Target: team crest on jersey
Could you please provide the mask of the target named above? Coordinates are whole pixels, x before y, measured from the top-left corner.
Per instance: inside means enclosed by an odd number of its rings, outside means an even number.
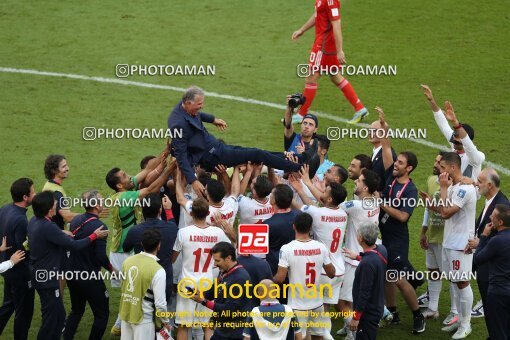
[[[466,191],[462,189],[460,189],[457,195],[458,197],[463,198],[464,198],[464,197],[466,193]]]

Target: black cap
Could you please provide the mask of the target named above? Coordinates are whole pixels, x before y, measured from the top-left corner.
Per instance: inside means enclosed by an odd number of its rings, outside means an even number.
[[[315,127],[318,128],[318,119],[316,115],[310,113],[306,114],[303,118],[303,120],[307,118],[314,120],[315,124]]]

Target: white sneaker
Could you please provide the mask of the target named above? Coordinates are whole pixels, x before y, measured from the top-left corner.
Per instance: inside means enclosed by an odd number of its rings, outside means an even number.
[[[452,324],[441,328],[441,331],[447,332],[451,332],[456,330],[460,328],[460,322],[456,322]]]
[[[452,339],[463,339],[467,337],[471,332],[472,330],[470,324],[467,328],[460,326],[456,332],[452,337]]]
[[[393,321],[393,315],[385,306],[384,309],[383,316],[379,323],[379,327],[382,328],[383,328],[388,325]]]
[[[484,317],[484,313],[482,301],[480,301],[482,300],[478,301],[476,305],[472,308],[471,313],[471,317],[474,318],[479,318]]]
[[[356,333],[354,331],[348,330],[346,335],[345,340],[355,340],[356,336]]]
[[[429,303],[429,295],[427,290],[426,292],[422,294],[422,295],[418,297],[418,304],[420,308],[423,308],[428,307]]]
[[[458,322],[458,314],[452,313],[450,312],[448,316],[443,320],[443,324],[448,326],[457,322]]]
[[[336,332],[337,335],[341,335],[343,336],[347,335],[347,330],[348,332],[347,326],[348,325],[344,324],[344,327],[340,329]]]
[[[439,317],[439,313],[438,311],[434,311],[429,308],[428,308],[423,312],[422,311],[423,316],[427,319],[430,318],[437,319]]]

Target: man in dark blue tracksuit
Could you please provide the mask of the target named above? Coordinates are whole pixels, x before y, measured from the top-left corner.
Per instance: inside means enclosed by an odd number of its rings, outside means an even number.
[[[101,339],[107,327],[109,315],[109,295],[103,280],[99,275],[102,267],[110,272],[114,271],[106,252],[107,239],[98,239],[90,246],[81,250],[71,250],[68,262],[69,270],[90,274],[88,278],[75,277],[71,280],[67,280],[71,301],[71,311],[68,316],[63,336],[65,340],[73,339],[88,302],[91,308],[94,318],[92,326],[90,330],[89,339]],[[82,200],[85,204],[85,213],[74,217],[70,224],[70,230],[74,235],[75,240],[87,239],[98,228],[103,226],[103,230],[108,230],[105,224],[99,219],[99,215],[103,210],[100,193],[96,190],[89,190],[82,195]]]
[[[37,340],[47,340],[60,339],[65,319],[65,311],[63,301],[60,295],[59,282],[57,275],[61,275],[63,252],[67,250],[77,250],[84,249],[89,246],[98,238],[106,238],[109,233],[101,228],[96,229],[90,236],[81,240],[74,240],[57,226],[50,218],[56,213],[56,202],[51,191],[44,191],[34,196],[32,205],[35,216],[31,219],[27,227],[30,252],[30,267],[33,284],[40,297],[42,318]]]
[[[225,122],[210,115],[200,112],[204,102],[204,92],[196,87],[191,87],[185,93],[182,99],[172,111],[168,119],[168,127],[174,136],[170,150],[177,160],[179,168],[185,176],[187,184],[192,184],[193,188],[197,194],[204,196],[204,188],[195,175],[194,166],[199,164],[207,171],[213,171],[216,165],[222,164],[228,167],[246,163],[250,161],[254,163],[263,163],[270,167],[287,171],[300,171],[300,165],[285,159],[283,153],[273,153],[259,149],[228,145],[220,143],[213,135],[209,134],[202,121],[212,123],[222,129],[227,127]]]
[[[173,247],[177,237],[178,228],[174,221],[170,201],[166,195],[162,201],[159,194],[151,193],[146,198],[150,205],[142,206],[142,212],[144,216],[144,222],[134,226],[129,231],[123,244],[124,251],[129,252],[134,249],[134,253],[139,253],[144,250],[141,243],[144,231],[151,229],[157,229],[161,235],[161,244],[160,249],[157,255],[159,259],[158,263],[165,269],[166,275],[166,294],[167,304],[170,304],[171,300],[173,281],[173,271],[171,257],[173,253]],[[159,219],[163,209],[165,213],[166,221]]]
[[[379,232],[379,228],[373,224],[370,223],[361,225],[358,231],[358,241],[363,249],[363,253],[357,254],[350,250],[344,250],[344,256],[361,261],[356,269],[352,292],[353,296],[353,305],[354,315],[349,327],[351,331],[356,331],[356,339],[375,339],[377,334],[378,324],[383,315],[384,303],[384,289],[386,276],[387,254],[386,248],[382,245],[375,245]]]
[[[476,265],[488,264],[489,268],[489,284],[486,299],[487,303],[483,306],[490,339],[498,340],[510,338],[510,207],[503,204],[497,204],[491,216],[491,224],[486,225],[480,237],[480,241],[474,256],[474,261]],[[490,232],[497,232],[495,235],[489,238]]]
[[[4,298],[2,306],[0,308],[0,333],[1,335],[12,314],[15,312],[13,337],[16,339],[27,339],[32,319],[34,306],[34,289],[31,281],[28,261],[23,261],[3,274],[4,278]],[[8,249],[5,253],[2,261],[8,260],[15,252],[19,250],[26,251],[23,246],[27,236],[27,229],[28,221],[26,216],[27,208],[31,203],[35,193],[33,181],[27,178],[20,178],[13,183],[11,187],[11,195],[14,202],[3,206],[0,210],[0,239],[6,236]]]

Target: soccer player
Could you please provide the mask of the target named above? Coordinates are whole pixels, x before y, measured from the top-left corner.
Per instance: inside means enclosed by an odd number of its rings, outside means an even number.
[[[44,172],[47,179],[41,191],[50,191],[54,193],[57,204],[57,214],[53,217],[53,221],[62,229],[64,229],[66,223],[71,221],[77,214],[70,211],[70,207],[66,206],[63,206],[64,200],[61,199],[67,196],[65,191],[61,184],[68,176],[70,170],[65,156],[52,154],[46,158],[44,166]]]
[[[379,184],[379,176],[374,172],[370,170],[364,169],[361,174],[355,181],[354,195],[360,199],[343,202],[340,206],[348,216],[348,220],[345,235],[345,248],[352,250],[357,254],[364,251],[358,241],[358,233],[360,226],[370,224],[378,225],[379,217],[379,207],[377,206],[375,193]],[[345,257],[345,271],[342,284],[340,291],[339,309],[344,312],[353,312],[352,300],[353,302],[352,290],[355,274],[359,261]],[[353,316],[350,316],[345,319],[344,331],[339,334],[347,334],[348,326]]]
[[[122,262],[131,255],[123,250],[123,243],[127,234],[132,226],[138,223],[142,218],[140,199],[142,199],[152,192],[159,192],[161,187],[165,184],[168,178],[175,168],[176,163],[174,158],[170,163],[154,182],[150,183],[144,182],[148,186],[144,188],[139,188],[140,181],[144,181],[147,175],[160,163],[166,159],[167,153],[164,152],[157,158],[150,160],[147,166],[135,176],[130,176],[124,171],[116,167],[110,170],[106,176],[106,182],[111,189],[116,191],[110,198],[115,202],[112,212],[112,235],[110,253],[110,260],[114,268],[122,268]],[[112,335],[120,335],[121,324],[119,316],[111,330]],[[112,278],[111,283],[112,287],[120,287],[120,281]]]
[[[237,200],[239,206],[240,224],[248,224],[261,223],[273,215],[273,208],[270,203],[270,195],[273,188],[273,183],[269,180],[267,176],[262,175],[258,175],[250,182],[250,190],[252,194],[252,197],[245,196],[242,191]],[[232,181],[232,187],[233,189],[242,187],[239,175],[239,165],[234,170]],[[243,182],[248,181],[252,175],[253,167],[251,164],[247,164],[247,170],[243,177]]]
[[[394,162],[392,152],[391,143],[387,136],[381,140],[383,162],[385,170],[386,184],[381,196],[385,201],[380,206],[379,224],[383,245],[387,248],[388,258],[387,269],[398,273],[396,282],[387,282],[385,289],[385,295],[388,310],[393,313],[393,324],[398,324],[400,320],[396,307],[396,288],[399,289],[413,314],[413,333],[421,333],[425,331],[425,319],[419,308],[415,290],[406,277],[402,277],[402,273],[412,273],[414,269],[408,260],[409,252],[409,235],[408,222],[414,210],[418,193],[416,187],[410,178],[410,173],[416,169],[418,162],[415,154],[411,152],[401,152]],[[387,131],[388,126],[384,119],[384,112],[376,106],[380,119],[380,126]]]
[[[237,199],[238,191],[227,197],[225,197],[226,191],[223,184],[214,179],[210,179],[206,185],[206,197],[209,203],[209,214],[207,217],[206,221],[208,225],[217,225],[217,222],[214,216],[216,212],[220,212],[222,219],[226,219],[229,224],[233,225],[235,220],[238,208],[238,204]],[[185,196],[183,192],[183,182],[179,170],[176,176],[176,194],[177,202],[183,207],[188,214],[190,214],[193,202],[190,198]]]
[[[17,266],[3,274],[4,280],[3,299],[3,303],[0,309],[0,334],[2,333],[13,312],[15,313],[13,335],[14,339],[27,339],[32,319],[34,307],[34,289],[30,277],[30,273],[28,261],[23,261]],[[19,251],[25,251],[23,244],[27,238],[27,229],[28,221],[26,215],[27,209],[31,204],[35,193],[33,181],[28,178],[20,178],[13,182],[10,189],[11,195],[13,202],[5,205],[0,210],[0,234],[3,239],[7,238],[7,246],[10,248],[6,250],[5,256],[10,257]]]
[[[320,272],[323,268],[325,273],[330,279],[335,278],[335,266],[330,259],[329,252],[325,245],[318,241],[311,239],[309,234],[311,230],[313,222],[313,218],[307,213],[299,213],[296,217],[293,225],[296,235],[295,240],[281,247],[277,273],[274,278],[275,283],[283,283],[288,273],[290,285],[287,293],[288,301],[288,305],[297,313],[299,325],[302,329],[302,336],[305,337],[308,331],[311,335],[312,339],[322,339],[322,337],[327,335],[323,325],[328,323],[329,319],[324,316],[323,298],[322,294],[318,292],[318,285]],[[309,291],[315,289],[315,297]],[[292,286],[297,288],[292,292]]]
[[[450,102],[445,102],[445,106],[446,112],[443,112],[436,103],[431,90],[427,85],[421,85],[425,96],[429,102],[433,111],[435,120],[439,128],[451,146],[452,150],[460,155],[461,159],[461,170],[463,175],[476,181],[481,169],[485,157],[484,153],[477,149],[473,142],[475,136],[474,129],[469,125],[465,123],[461,124],[457,118]],[[453,124],[453,129],[449,126],[448,120]]]
[[[441,199],[445,204],[441,206],[436,206],[428,208],[439,212],[445,221],[442,256],[442,270],[448,274],[450,281],[454,284],[456,303],[459,313],[459,322],[442,328],[443,331],[451,332],[457,330],[452,339],[463,339],[471,333],[471,309],[473,302],[473,294],[469,280],[472,268],[473,254],[464,251],[468,245],[468,240],[474,238],[475,230],[476,200],[476,191],[474,185],[462,184],[461,159],[455,151],[444,154],[440,162],[441,173],[439,179]]]
[[[301,182],[307,187],[303,187],[305,193],[308,198],[319,201],[326,188],[330,183],[334,183],[343,184],[347,180],[348,176],[347,170],[343,167],[341,165],[335,164],[331,167],[325,172],[323,181],[314,183],[311,181],[309,173],[310,169],[308,165],[304,164],[301,169],[299,173],[301,176]]]
[[[191,215],[193,219],[193,224],[184,228],[179,229],[176,241],[174,245],[174,252],[171,261],[175,261],[180,253],[182,253],[183,262],[180,280],[184,278],[195,281],[195,287],[198,287],[201,279],[206,279],[213,280],[213,272],[212,249],[215,244],[222,241],[231,242],[223,230],[215,226],[211,226],[206,223],[206,219],[209,213],[209,205],[205,199],[201,198],[197,198],[192,202],[191,209]],[[207,323],[210,318],[206,316],[200,317],[194,317],[193,311],[207,313],[207,308],[190,299],[184,298],[179,294],[177,297],[176,318],[176,322],[179,326],[177,336],[178,340],[188,340],[188,331],[193,322]],[[212,330],[208,328],[204,328],[205,339],[208,340],[212,334]]]
[[[324,270],[322,272],[319,280],[319,284],[329,284],[332,288],[330,293],[328,288],[324,290],[324,308],[327,313],[330,311],[330,305],[337,306],[340,296],[340,289],[342,285],[343,277],[345,270],[344,260],[342,252],[342,245],[344,241],[347,223],[347,215],[344,210],[338,206],[346,200],[347,192],[341,184],[330,182],[320,200],[322,207],[317,207],[313,205],[302,205],[297,207],[302,211],[311,215],[313,219],[312,231],[314,236],[314,239],[324,244],[329,251],[331,261],[335,268],[335,277],[332,279],[328,278]],[[292,184],[297,183],[296,191],[302,194],[302,190],[299,186],[301,182],[293,181]],[[330,327],[326,335],[329,339]],[[313,202],[304,202],[308,204]]]
[[[315,173],[313,177],[319,181],[323,181],[324,175],[329,169],[336,164],[328,159],[328,153],[330,145],[330,140],[324,135],[317,135],[316,139],[317,141],[317,152],[310,161],[310,165],[311,173]]]
[[[420,245],[426,252],[426,265],[429,272],[440,272],[442,263],[442,246],[444,230],[444,220],[439,213],[425,208],[420,239]],[[432,277],[428,281],[428,291],[418,298],[419,305],[428,308],[423,312],[424,318],[436,318],[439,316],[438,307],[439,298],[442,284],[441,280],[432,280]],[[431,198],[439,203],[440,199],[440,188],[439,184],[440,162],[445,152],[442,151],[436,156],[433,168],[433,175],[427,179],[427,185],[426,196],[422,191],[421,196],[426,200]],[[452,325],[458,321],[458,312],[454,297],[455,293],[452,283],[450,287],[451,308],[449,314],[442,323],[447,326]]]
[[[315,26],[315,40],[310,54],[309,65],[309,75],[306,77],[304,95],[307,101],[301,107],[297,115],[294,115],[293,122],[299,123],[307,113],[309,108],[312,103],[316,93],[318,84],[317,82],[325,68],[329,75],[332,82],[341,90],[348,101],[353,106],[355,113],[350,123],[358,123],[369,113],[357,95],[350,83],[335,70],[341,70],[341,65],[345,64],[346,60],[343,48],[343,41],[341,28],[340,11],[340,2],[337,0],[316,0],[314,13],[303,26],[292,34],[292,39],[295,40],[312,27]]]
[[[348,167],[348,176],[350,180],[356,181],[362,173],[363,170],[366,169],[371,170],[372,166],[372,161],[370,157],[364,154],[358,154],[352,159]]]

